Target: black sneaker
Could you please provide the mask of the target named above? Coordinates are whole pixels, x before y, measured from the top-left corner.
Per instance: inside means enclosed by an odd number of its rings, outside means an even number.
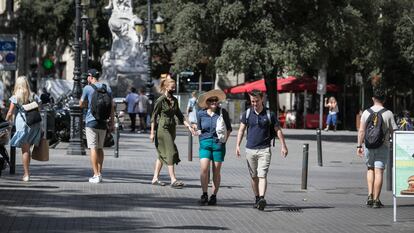
[[[208,196],[206,195],[201,195],[199,202],[198,200],[199,205],[204,205],[208,204],[209,200],[208,202]]]
[[[372,209],[373,208],[383,208],[384,206],[379,199],[377,199],[373,201]]]
[[[260,199],[261,198],[255,198],[255,202],[253,206],[253,208],[257,209],[258,207],[258,203]]]
[[[368,207],[372,207],[373,205],[373,194],[369,194],[367,199],[366,204]]]
[[[216,205],[217,201],[216,195],[211,195],[210,198],[209,202],[208,200],[208,205]]]
[[[260,199],[257,204],[257,209],[261,210],[262,212],[265,208],[266,204],[267,204],[265,199],[264,198],[260,198]]]

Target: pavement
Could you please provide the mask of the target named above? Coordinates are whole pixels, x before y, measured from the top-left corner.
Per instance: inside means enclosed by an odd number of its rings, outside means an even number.
[[[268,204],[264,212],[252,208],[253,198],[245,159],[235,157],[236,130],[227,143],[227,153],[222,172],[222,185],[217,197],[218,201],[217,206],[198,206],[197,201],[201,194],[199,180],[198,139],[194,138],[194,152],[193,161],[187,160],[188,134],[179,127],[176,140],[182,162],[176,168],[177,175],[186,185],[182,190],[173,189],[168,186],[154,186],[150,184],[152,176],[156,152],[153,144],[149,142],[148,134],[121,133],[119,158],[113,158],[113,148],[106,149],[103,176],[104,181],[100,184],[91,184],[86,181],[92,175],[88,156],[66,156],[67,143],[62,143],[50,151],[50,161],[44,162],[32,161],[31,168],[32,180],[27,183],[21,181],[22,171],[20,150],[17,150],[17,166],[15,175],[10,175],[5,171],[0,179],[0,233],[31,232],[105,232],[247,232],[410,232],[414,232],[414,198],[398,199],[398,223],[393,222],[392,192],[386,190],[385,182],[381,199],[386,208],[374,209],[365,207],[366,195],[365,166],[362,160],[355,155],[356,132],[341,131],[333,132],[323,132],[323,167],[318,166],[315,136],[315,130],[284,130],[289,151],[288,157],[284,160],[280,155],[280,146],[272,147],[273,155],[269,176],[269,184],[266,197]],[[303,143],[309,143],[309,164],[307,189],[301,189]],[[163,167],[161,181],[168,181],[167,169]]]

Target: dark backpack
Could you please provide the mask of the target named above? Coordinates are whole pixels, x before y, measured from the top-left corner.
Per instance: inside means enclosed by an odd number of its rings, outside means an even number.
[[[367,109],[370,114],[367,120],[366,125],[364,141],[365,145],[366,148],[371,149],[379,148],[383,143],[385,139],[385,135],[382,128],[383,123],[383,119],[382,114],[383,113],[387,111],[388,110],[384,108],[378,112],[374,112],[370,107],[369,109]]]
[[[95,90],[92,95],[91,102],[91,112],[93,116],[97,121],[102,122],[108,120],[111,114],[112,104],[112,98],[110,94],[108,93],[106,85],[104,84],[99,88],[92,84],[92,88]]]
[[[274,122],[273,122],[271,117],[271,113],[269,109],[266,109],[266,114],[268,119],[270,123],[269,130],[269,136],[273,142],[272,143],[274,148],[275,144],[275,139],[277,135],[274,129]],[[247,126],[248,126],[250,113],[251,113],[251,108],[248,108],[245,113],[246,125]],[[248,132],[248,129],[247,130]]]

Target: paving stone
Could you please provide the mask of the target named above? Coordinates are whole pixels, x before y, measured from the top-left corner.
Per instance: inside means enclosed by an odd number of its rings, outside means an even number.
[[[198,206],[197,201],[201,194],[199,182],[198,139],[194,138],[194,154],[192,162],[187,161],[187,146],[188,134],[179,126],[176,140],[182,162],[176,167],[177,177],[185,182],[186,186],[182,190],[150,185],[156,154],[155,148],[149,141],[148,134],[121,133],[119,158],[113,158],[113,148],[106,149],[103,174],[104,182],[100,184],[89,184],[88,179],[92,173],[88,156],[66,156],[67,143],[62,143],[50,151],[50,162],[31,161],[32,180],[28,183],[21,182],[22,169],[19,149],[17,152],[17,164],[16,175],[3,174],[0,180],[0,232],[51,232],[55,233],[78,232],[212,232],[220,231],[235,232],[405,232],[414,232],[414,199],[399,199],[398,217],[400,221],[393,224],[392,193],[383,187],[381,198],[385,205],[384,209],[371,209],[364,206],[366,195],[365,166],[362,160],[355,155],[356,132],[342,131],[323,133],[323,167],[318,167],[317,160],[315,136],[315,130],[285,130],[290,155],[285,159],[281,158],[278,145],[272,149],[273,156],[269,176],[269,183],[266,198],[268,205],[264,212],[252,208],[254,196],[251,190],[249,176],[244,158],[236,158],[235,153],[236,130],[229,139],[226,157],[222,170],[222,185],[218,194],[218,206]],[[301,190],[302,147],[303,143],[309,143],[309,163],[308,190]],[[160,179],[169,183],[167,168],[163,167]]]

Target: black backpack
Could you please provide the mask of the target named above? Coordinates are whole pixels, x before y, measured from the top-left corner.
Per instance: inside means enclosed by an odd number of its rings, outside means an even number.
[[[273,142],[272,143],[274,148],[275,144],[276,132],[275,133],[274,126],[275,125],[273,121],[272,122],[271,113],[269,109],[266,109],[266,114],[268,119],[270,123],[269,128],[269,136]],[[251,108],[248,108],[245,113],[246,125],[247,126],[248,126],[249,118],[251,112]],[[247,130],[248,132],[248,127]]]
[[[93,116],[97,121],[102,122],[108,120],[110,117],[112,106],[112,98],[110,94],[108,93],[106,85],[104,84],[99,88],[92,84],[92,88],[96,91],[92,94],[91,103],[91,112]]]
[[[366,125],[364,141],[365,145],[366,148],[371,149],[379,148],[384,142],[385,138],[385,135],[383,131],[382,126],[384,122],[383,121],[382,113],[386,112],[388,110],[384,108],[378,112],[374,112],[370,107],[369,109],[367,109],[370,114],[367,120]]]

